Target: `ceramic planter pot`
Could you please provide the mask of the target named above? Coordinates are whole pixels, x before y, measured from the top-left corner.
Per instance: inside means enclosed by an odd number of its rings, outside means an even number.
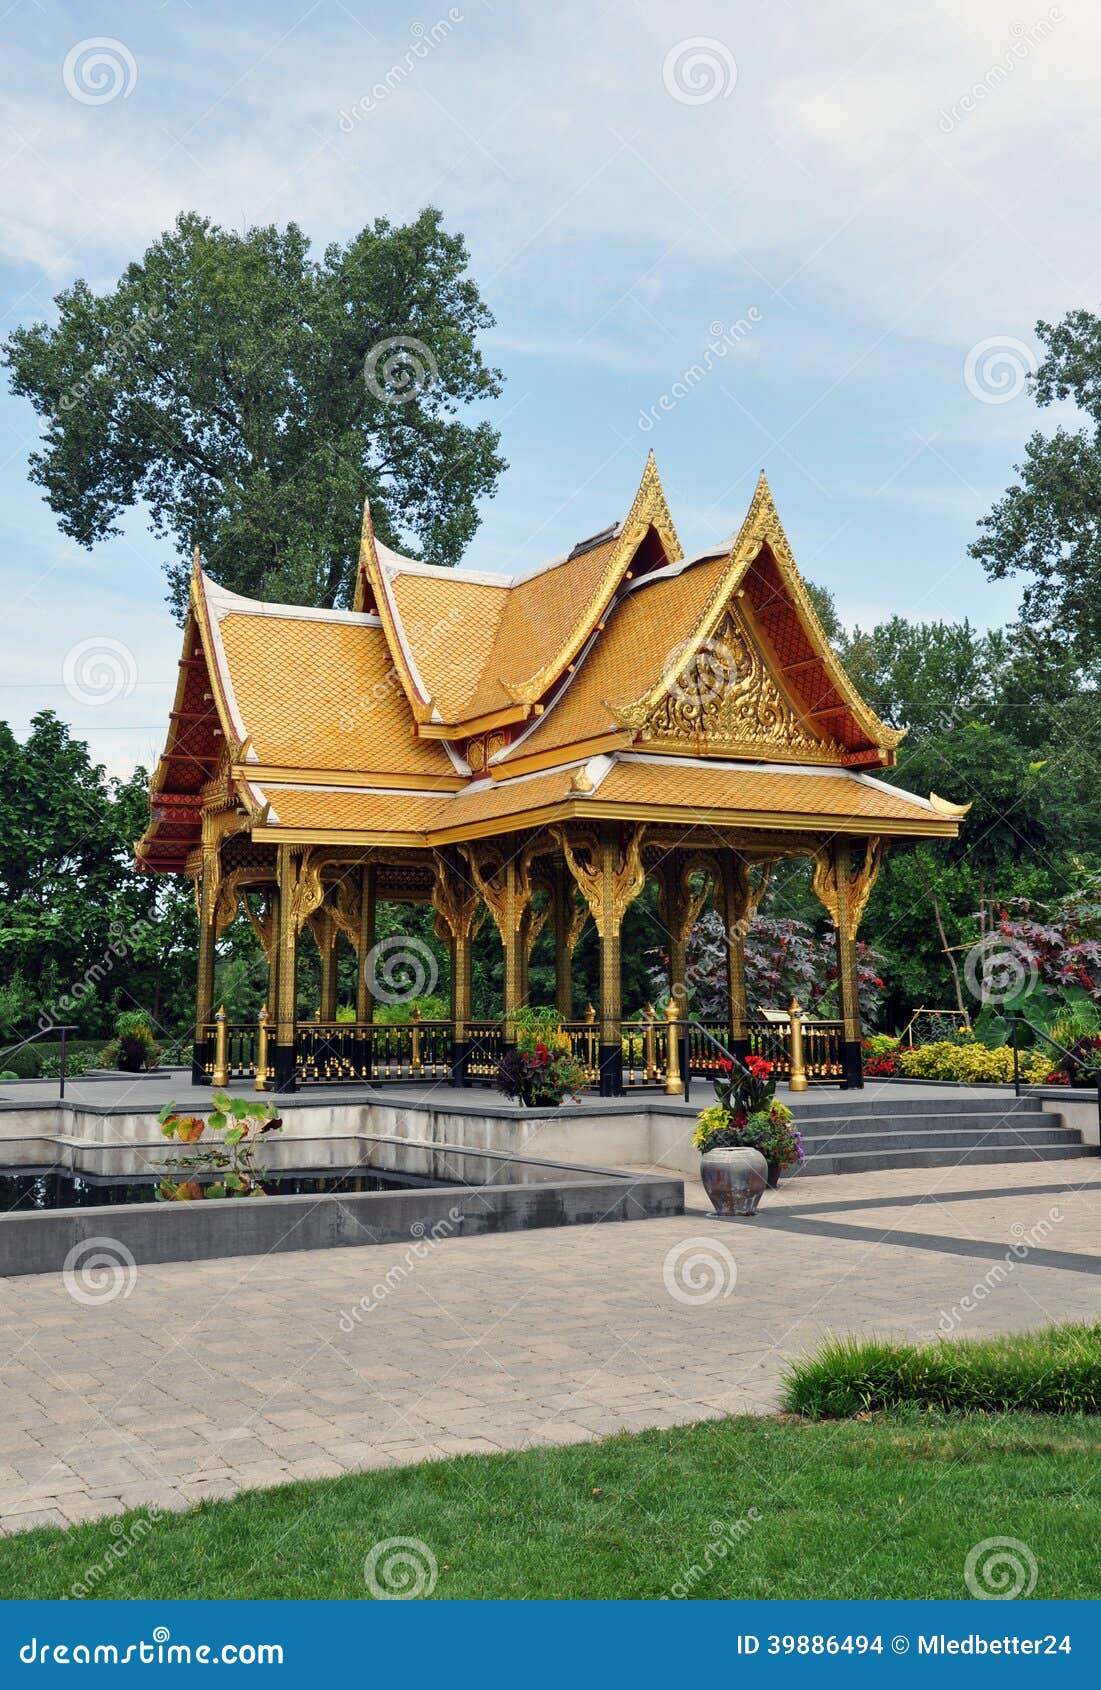
[[[722,1148],[705,1151],[701,1157],[700,1170],[702,1183],[717,1214],[752,1215],[756,1212],[761,1195],[768,1185],[768,1164],[759,1151],[748,1148]]]

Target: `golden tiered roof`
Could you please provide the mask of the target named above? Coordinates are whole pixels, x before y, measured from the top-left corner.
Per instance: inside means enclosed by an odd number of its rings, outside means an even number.
[[[683,558],[652,456],[627,517],[540,568],[515,577],[433,566],[402,557],[377,542],[365,509],[355,608],[343,612],[259,603],[220,589],[196,563],[169,739],[152,781],[152,822],[137,850],[149,869],[182,872],[199,839],[203,809],[214,787],[234,794],[255,840],[425,846],[508,831],[574,816],[679,822],[715,828],[952,837],[962,808],[910,794],[875,777],[893,764],[901,733],[880,721],[859,696],[828,643],[796,567],[764,476],[734,540],[691,559]]]

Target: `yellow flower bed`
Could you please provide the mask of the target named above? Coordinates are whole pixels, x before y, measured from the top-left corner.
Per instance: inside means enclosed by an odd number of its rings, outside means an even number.
[[[899,1052],[899,1061],[902,1074],[909,1078],[946,1080],[967,1083],[1008,1083],[1013,1081],[1013,1051],[1008,1045],[990,1049],[980,1043],[956,1044],[949,1041],[940,1041]],[[1028,1084],[1041,1084],[1052,1068],[1052,1061],[1041,1053],[1022,1051],[1020,1057],[1020,1076]]]

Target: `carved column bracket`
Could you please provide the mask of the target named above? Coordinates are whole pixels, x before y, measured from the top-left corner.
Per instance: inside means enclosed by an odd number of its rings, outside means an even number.
[[[853,863],[848,845],[835,844],[821,847],[815,854],[812,881],[812,890],[826,909],[839,933],[852,942],[855,938],[884,857],[884,841],[877,836],[866,840],[863,863],[858,867]]]
[[[641,852],[646,829],[643,824],[633,824],[622,843],[616,824],[604,824],[602,828],[554,829],[567,864],[590,909],[600,940],[600,1085],[603,1096],[622,1093],[620,929],[625,911],[642,890],[646,877]]]
[[[635,824],[631,829],[624,848],[620,851],[602,839],[598,831],[592,828],[575,829],[555,828],[554,833],[560,844],[571,873],[585,900],[602,941],[614,932],[617,936],[624,912],[642,890],[645,882],[645,870],[642,860],[642,846],[646,830],[644,824]]]

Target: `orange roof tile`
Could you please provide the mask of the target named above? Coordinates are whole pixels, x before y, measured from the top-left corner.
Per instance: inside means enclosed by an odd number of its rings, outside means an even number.
[[[671,657],[692,633],[727,564],[725,555],[689,566],[677,574],[645,582],[617,604],[608,615],[605,630],[596,639],[568,683],[532,732],[516,743],[511,754],[517,758],[569,746],[619,729],[609,705],[627,705],[664,675]],[[631,737],[623,731],[624,744]]]
[[[417,739],[382,629],[363,620],[326,620],[234,612],[221,616],[219,630],[240,718],[260,763],[297,768],[452,776],[455,770],[442,743]]]
[[[702,767],[692,759],[666,759],[643,762],[630,758],[617,762],[597,790],[600,801],[633,806],[677,805],[689,820],[693,811],[709,816],[722,812],[759,813],[763,816],[816,816],[864,821],[873,833],[878,822],[907,821],[928,825],[930,833],[953,833],[955,828],[926,801],[899,789],[846,772],[801,771],[768,767]]]

